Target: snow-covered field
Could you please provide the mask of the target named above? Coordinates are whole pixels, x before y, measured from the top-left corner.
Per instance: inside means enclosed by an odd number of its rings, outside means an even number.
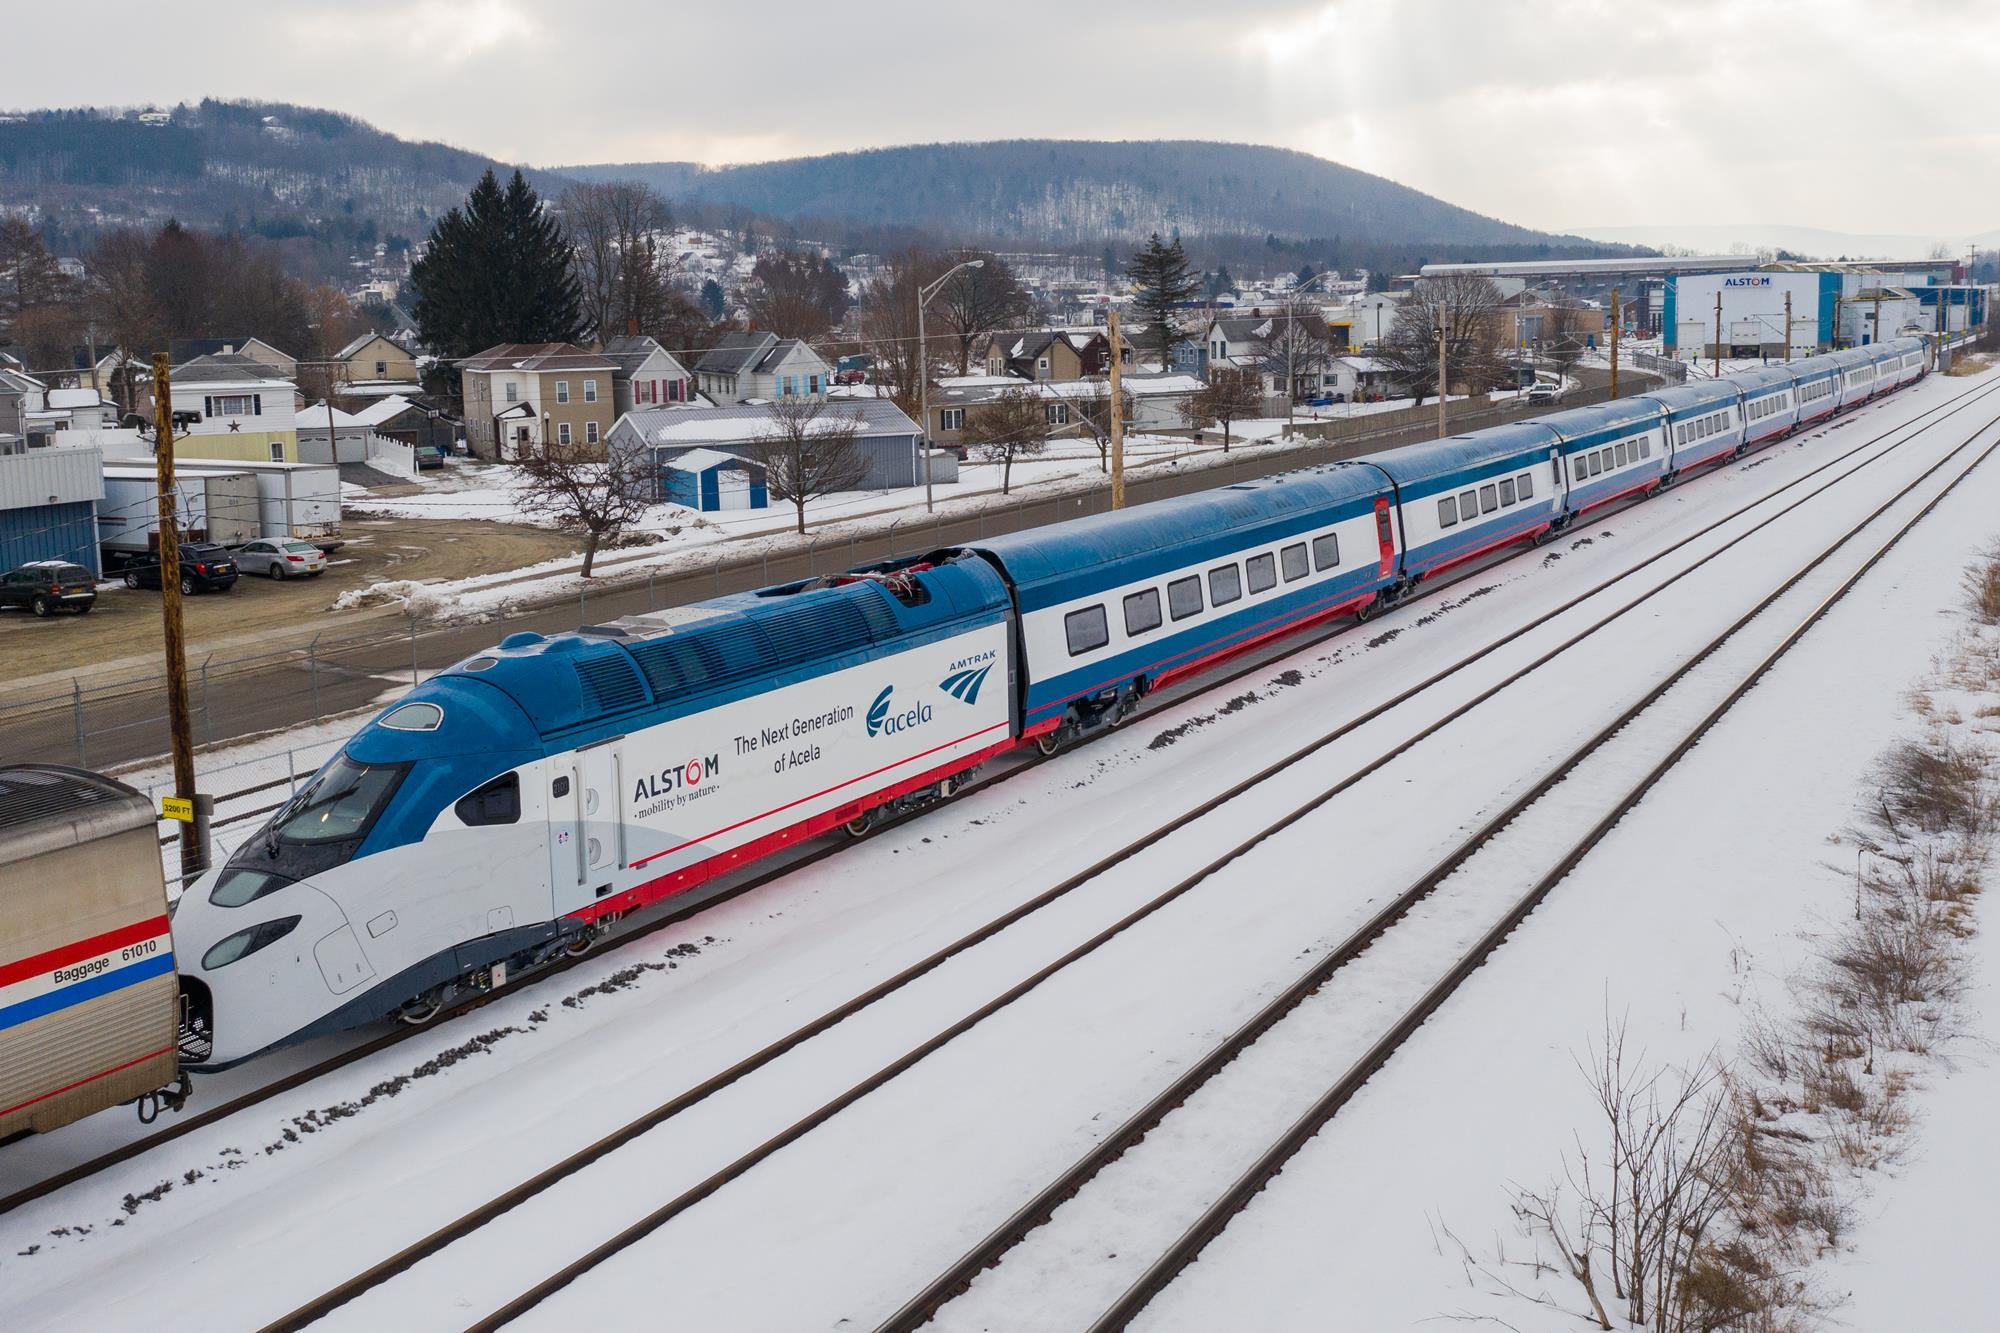
[[[0,1218],[0,1312],[11,1327],[234,1326],[264,1322],[705,1077],[1384,698],[1886,428],[1985,381],[1937,380],[1507,562],[1286,662],[1226,703],[1200,699],[832,858],[121,1168]],[[1799,954],[1798,929],[1838,902],[1823,839],[1843,823],[1863,768],[1900,723],[1902,693],[1952,626],[1959,569],[1994,533],[2000,464],[1983,467],[1654,793],[1146,1318],[1174,1328],[1348,1327],[1401,1328],[1469,1308],[1535,1328],[1538,1310],[1474,1292],[1436,1224],[1477,1242],[1508,1233],[1505,1186],[1554,1167],[1587,1092],[1570,1064],[1611,1000],[1664,1056],[1733,1038],[1736,994]],[[672,1317],[691,1328],[870,1327],[1338,935],[1521,784],[1664,675],[1675,658],[1797,568],[1824,534],[1855,520],[1992,415],[1979,408],[1942,424],[1744,543],[1555,663],[1538,688],[1438,737],[1092,955],[534,1312],[525,1323],[552,1328]],[[1556,639],[1567,618],[1370,724],[1288,774],[1265,800],[1237,802],[707,1102],[481,1234],[339,1312],[338,1326],[461,1327],[1077,941]],[[975,1291],[952,1326],[1061,1327],[1122,1274],[1105,1243],[1148,1220],[1124,1209],[1083,1230],[1049,1283]],[[1235,1117],[1180,1144],[1189,1164],[1260,1146]],[[1646,587],[1742,531],[1759,511],[1639,575]],[[1373,1003],[1366,995],[1328,1020],[1349,1023]],[[1330,1031],[1301,1046],[1332,1059]],[[1633,592],[1596,597],[1599,616]]]

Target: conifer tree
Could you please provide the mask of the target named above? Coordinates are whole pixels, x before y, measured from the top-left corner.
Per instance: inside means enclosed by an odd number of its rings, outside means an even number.
[[[1135,285],[1134,307],[1147,324],[1144,342],[1158,350],[1163,370],[1171,367],[1173,346],[1180,340],[1172,319],[1178,307],[1193,298],[1200,289],[1200,278],[1191,269],[1178,235],[1168,244],[1164,244],[1156,231],[1144,247],[1135,254],[1126,269],[1126,275]]]
[[[433,226],[425,255],[412,266],[412,284],[418,295],[413,313],[422,336],[442,357],[463,357],[497,344],[574,341],[583,332],[582,295],[571,268],[571,250],[558,225],[518,170],[503,189],[490,169],[472,189],[464,206],[453,208]]]

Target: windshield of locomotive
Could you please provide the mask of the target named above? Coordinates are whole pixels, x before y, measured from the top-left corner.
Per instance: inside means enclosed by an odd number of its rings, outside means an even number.
[[[360,764],[342,754],[303,787],[275,815],[268,829],[269,835],[290,842],[306,844],[357,841],[366,835],[409,765]]]

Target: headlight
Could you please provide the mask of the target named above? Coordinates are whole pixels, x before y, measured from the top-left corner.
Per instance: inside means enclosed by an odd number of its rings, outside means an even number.
[[[267,921],[228,936],[211,947],[203,956],[202,967],[206,970],[214,970],[254,953],[289,934],[302,921],[299,915]]]

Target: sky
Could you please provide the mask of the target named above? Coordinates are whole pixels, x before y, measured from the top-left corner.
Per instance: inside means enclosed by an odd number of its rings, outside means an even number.
[[[1570,0],[1172,0],[1022,10],[904,0],[764,0],[753,7],[646,0],[354,0],[334,5],[175,2],[169,24],[151,2],[97,0],[85,31],[69,8],[43,3],[4,15],[10,47],[51,57],[13,60],[0,101],[23,107],[165,104],[211,96],[278,100],[344,111],[407,138],[432,139],[532,165],[679,160],[724,164],[915,142],[1004,138],[1196,138],[1264,143],[1312,152],[1518,224],[1559,231],[1781,223],[1849,232],[1951,237],[2000,229],[2000,123],[1989,113],[2000,9],[1992,0],[1684,0],[1647,4]]]

